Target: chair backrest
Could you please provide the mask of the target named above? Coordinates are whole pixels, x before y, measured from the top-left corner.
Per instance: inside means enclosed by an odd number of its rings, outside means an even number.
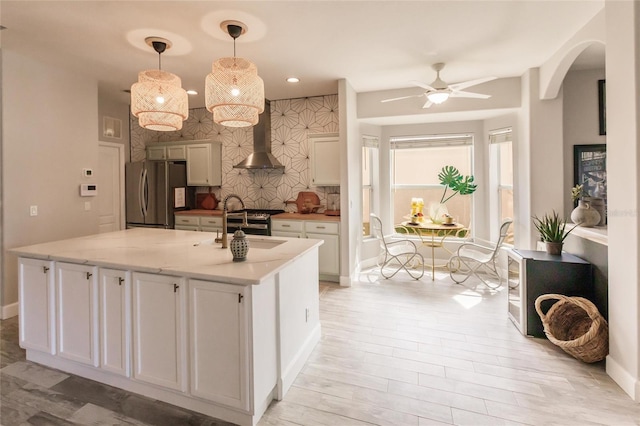
[[[502,223],[500,227],[500,233],[499,238],[496,244],[492,257],[496,257],[499,252],[500,249],[505,240],[508,235],[508,230],[510,226],[513,222],[513,220],[509,218],[505,218]]]
[[[379,240],[382,247],[386,248],[386,243],[381,220],[378,216],[373,213],[370,213],[371,221],[371,234]]]

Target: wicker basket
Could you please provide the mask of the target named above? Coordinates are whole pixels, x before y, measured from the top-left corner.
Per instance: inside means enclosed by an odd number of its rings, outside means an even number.
[[[569,297],[557,294],[546,294],[538,297],[535,302],[535,308],[542,321],[545,333],[549,340],[569,354],[578,359],[587,363],[597,362],[605,358],[608,353],[608,324],[593,303],[583,297]],[[551,306],[546,314],[542,313],[541,304],[544,300],[559,300]]]

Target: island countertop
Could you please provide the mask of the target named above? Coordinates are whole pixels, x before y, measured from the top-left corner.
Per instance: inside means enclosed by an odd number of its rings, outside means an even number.
[[[279,271],[298,257],[312,249],[323,244],[321,240],[277,237],[247,236],[250,246],[246,261],[235,263],[229,249],[222,249],[220,243],[214,243],[215,233],[142,228],[124,230],[32,245],[11,249],[12,253],[25,257],[93,265],[110,268],[118,268],[153,273],[157,273],[243,285],[259,284]],[[229,234],[229,242],[233,238]]]

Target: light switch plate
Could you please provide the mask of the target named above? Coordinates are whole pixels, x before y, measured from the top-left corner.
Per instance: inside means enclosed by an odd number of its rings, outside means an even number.
[[[30,216],[37,216],[38,214],[38,207],[37,205],[33,205],[31,206],[30,207]]]

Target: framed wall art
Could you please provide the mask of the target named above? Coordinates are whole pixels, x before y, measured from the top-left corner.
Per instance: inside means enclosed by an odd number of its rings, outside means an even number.
[[[606,89],[605,80],[598,80],[598,96],[599,118],[599,135],[606,135]]]
[[[604,198],[606,203],[607,180],[606,179],[606,144],[592,144],[590,145],[574,145],[574,185],[583,185],[583,189],[589,196]]]

